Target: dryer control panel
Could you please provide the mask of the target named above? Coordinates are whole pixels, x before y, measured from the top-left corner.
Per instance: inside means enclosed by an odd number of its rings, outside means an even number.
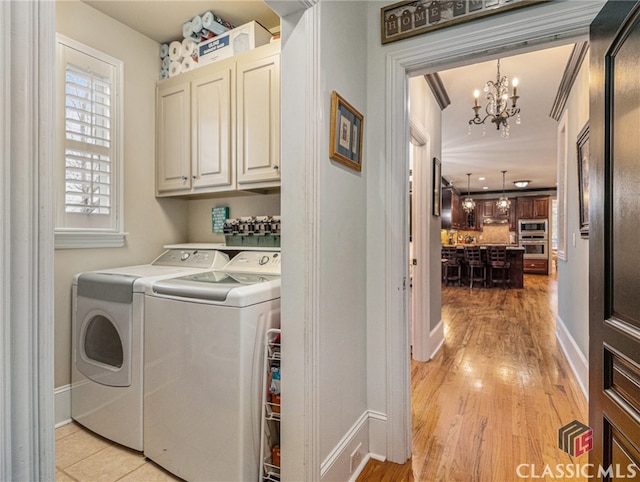
[[[180,267],[221,269],[228,261],[228,255],[215,250],[191,249],[169,249],[152,262],[152,265],[161,266],[180,266]]]
[[[245,273],[269,275],[280,275],[281,271],[281,253],[277,252],[246,251],[238,254],[224,267],[223,271],[231,273]]]

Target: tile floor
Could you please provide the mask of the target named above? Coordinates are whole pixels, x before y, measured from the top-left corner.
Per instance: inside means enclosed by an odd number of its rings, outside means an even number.
[[[63,482],[163,482],[178,482],[182,479],[177,478],[145,458],[141,453],[129,449],[113,443],[87,430],[75,423],[70,423],[56,429],[55,433],[56,443],[56,482]]]

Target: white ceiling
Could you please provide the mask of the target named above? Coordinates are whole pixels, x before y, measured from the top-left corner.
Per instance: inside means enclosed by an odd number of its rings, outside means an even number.
[[[280,32],[280,19],[263,1],[247,0],[220,1],[202,0],[82,0],[87,4],[152,39],[160,43],[165,43],[182,38],[182,27],[183,23],[204,12],[210,11],[228,22],[238,26],[254,20],[274,33]]]
[[[443,111],[442,146],[442,174],[462,191],[466,191],[468,172],[472,173],[471,192],[481,192],[485,186],[491,191],[502,190],[502,170],[506,170],[506,190],[514,188],[512,181],[519,179],[531,179],[530,188],[556,188],[556,122],[549,116],[564,70],[572,49],[572,45],[545,50],[501,59],[501,73],[511,78],[518,77],[520,82],[518,104],[521,109],[521,125],[512,124],[509,139],[503,139],[491,123],[484,134],[482,126],[472,126],[472,134],[468,134],[468,121],[472,116],[473,92],[476,88],[482,91],[485,82],[496,78],[496,60],[439,72],[452,103]],[[280,18],[261,0],[210,1],[200,0],[82,0],[87,4],[160,43],[164,43],[181,38],[182,23],[209,10],[231,23],[239,26],[254,19],[274,33],[280,31]]]
[[[468,122],[473,116],[473,90],[478,89],[481,94],[481,105],[486,106],[483,89],[486,81],[496,79],[496,60],[438,72],[452,103],[442,112],[442,174],[463,192],[467,191],[467,173],[471,173],[471,192],[482,192],[485,186],[491,191],[502,191],[502,170],[506,170],[506,189],[516,189],[512,182],[518,179],[527,179],[532,181],[528,188],[556,188],[556,136],[558,123],[549,116],[568,60],[573,48],[573,44],[500,59],[501,74],[509,77],[510,81],[515,77],[519,78],[518,93],[518,105],[521,109],[521,124],[517,125],[512,119],[509,138],[504,139],[491,122],[483,131],[483,126],[472,126],[470,135]],[[478,177],[486,177],[481,182]]]

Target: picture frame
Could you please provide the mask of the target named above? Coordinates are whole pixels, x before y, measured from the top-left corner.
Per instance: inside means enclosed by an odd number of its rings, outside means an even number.
[[[404,0],[381,8],[381,43],[385,44],[423,34],[434,30],[456,25],[498,13],[546,2],[550,0],[467,0],[455,1],[433,0]]]
[[[331,97],[330,134],[329,157],[333,160],[359,172],[362,170],[362,155],[364,120],[364,116],[335,91],[333,91]]]
[[[588,120],[584,127],[582,128],[577,137],[577,154],[579,205],[579,215],[580,231],[581,237],[588,238],[589,232],[589,142],[589,123]]]
[[[433,160],[433,189],[432,208],[432,212],[434,216],[439,217],[441,214],[441,187],[442,183],[441,170],[441,162],[438,158],[434,157]]]

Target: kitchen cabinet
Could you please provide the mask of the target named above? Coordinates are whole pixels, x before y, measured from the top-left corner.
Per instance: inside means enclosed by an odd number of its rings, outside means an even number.
[[[534,274],[548,274],[548,260],[542,260],[524,259],[524,272]]]
[[[529,197],[521,197],[517,198],[517,203],[518,219],[547,219],[549,216],[549,196],[531,196]]]
[[[516,208],[516,199],[512,198],[510,199],[511,203],[509,210],[505,213],[501,212],[497,207],[497,198],[493,199],[479,200],[477,209],[479,209],[482,215],[479,221],[479,228],[480,230],[485,223],[485,221],[490,219],[493,221],[498,220],[509,224],[509,229],[512,231],[516,231],[517,227]]]
[[[242,190],[273,188],[280,186],[280,112],[279,41],[243,53],[237,56],[212,63],[158,83],[157,92],[157,156],[156,160],[157,196],[190,196]]]
[[[461,208],[461,203],[459,195],[454,189],[450,188],[442,188],[441,223],[441,229],[461,229],[461,222],[460,213],[464,212]]]

